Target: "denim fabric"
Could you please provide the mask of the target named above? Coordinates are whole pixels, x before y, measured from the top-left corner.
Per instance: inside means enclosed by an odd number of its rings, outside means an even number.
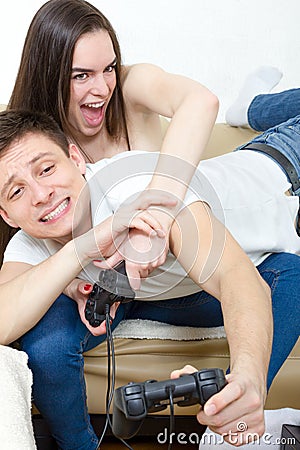
[[[248,123],[254,130],[261,131],[266,131],[267,129],[280,124],[300,114],[300,88],[296,89],[291,89],[279,93],[263,94],[256,96],[252,101],[248,109]]]
[[[300,179],[300,115],[299,115],[279,125],[269,129],[260,135],[256,137],[250,142],[239,147],[237,150],[240,150],[252,143],[261,143],[269,145],[273,147],[285,155],[294,167]],[[300,195],[300,188],[294,195]],[[267,156],[271,158],[271,156],[265,155]]]
[[[86,404],[86,389],[83,371],[83,353],[104,341],[105,336],[95,337],[90,334],[80,320],[75,302],[62,294],[55,302],[38,324],[22,338],[22,347],[29,355],[29,365],[33,372],[33,400],[47,421],[53,435],[62,450],[96,450],[98,440],[91,425]],[[300,333],[300,258],[296,255],[281,253],[269,256],[258,268],[262,276],[270,286],[272,291],[274,322],[274,341],[268,377],[268,387],[293,347]],[[134,302],[119,306],[113,325],[114,329],[123,318],[132,319],[149,319],[163,321],[171,324],[209,327],[223,325],[220,303],[204,291],[187,297],[161,302]]]

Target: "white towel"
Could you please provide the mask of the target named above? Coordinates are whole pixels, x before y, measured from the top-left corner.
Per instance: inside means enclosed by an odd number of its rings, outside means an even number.
[[[300,410],[289,408],[283,408],[276,410],[265,410],[265,416],[266,430],[263,436],[259,438],[256,442],[251,443],[238,447],[239,449],[258,450],[280,450],[280,445],[281,433],[283,424],[297,425],[300,426]],[[222,437],[214,433],[207,429],[202,437],[199,448],[201,450],[209,450],[213,448],[218,448],[221,450],[233,450],[235,447],[227,443],[223,442]],[[235,436],[233,436],[234,440]]]
[[[32,374],[27,365],[28,358],[26,353],[12,348],[0,345],[0,448],[4,450],[32,450],[36,449],[31,418],[31,398]]]
[[[193,340],[216,339],[225,337],[224,327],[201,328],[197,327],[181,326],[177,326],[150,320],[134,319],[122,320],[113,333],[114,338],[123,338],[146,339],[159,339],[166,340],[166,339],[183,341],[184,340]]]

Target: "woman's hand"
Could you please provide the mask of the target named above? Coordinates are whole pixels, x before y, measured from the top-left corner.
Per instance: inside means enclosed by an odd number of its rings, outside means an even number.
[[[151,206],[165,206],[169,208],[176,206],[177,202],[172,195],[161,192],[147,190],[134,201],[130,204],[119,208],[114,215],[110,217],[84,234],[74,239],[76,250],[79,258],[83,265],[87,265],[90,261],[108,257],[115,253],[128,236],[129,230],[135,229],[140,231],[151,237],[165,238],[165,233],[162,226],[149,208]]]
[[[155,235],[153,236],[149,236],[142,232],[136,229],[132,229],[128,237],[119,247],[118,251],[104,261],[94,261],[94,265],[102,269],[115,267],[120,260],[125,260],[127,276],[132,289],[136,290],[140,290],[141,279],[147,278],[153,270],[160,266],[165,262],[169,247],[166,238]]]
[[[106,325],[104,320],[98,327],[92,327],[86,319],[85,316],[85,310],[86,302],[92,290],[93,286],[89,282],[81,280],[77,278],[70,283],[64,291],[64,293],[74,300],[77,304],[80,317],[82,321],[92,335],[97,336],[102,335],[106,333]],[[120,303],[117,302],[110,306],[110,315],[112,319],[114,319],[117,309]]]

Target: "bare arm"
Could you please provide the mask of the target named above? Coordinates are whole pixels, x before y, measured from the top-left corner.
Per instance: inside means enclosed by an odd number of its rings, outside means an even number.
[[[123,88],[124,96],[129,112],[133,111],[132,118],[134,122],[134,131],[137,127],[139,113],[143,118],[142,122],[151,122],[151,117],[158,114],[170,118],[170,122],[160,148],[160,156],[153,176],[148,188],[171,193],[180,201],[184,199],[185,193],[197,166],[200,162],[215,122],[218,110],[218,98],[210,91],[198,82],[183,76],[169,73],[154,65],[148,64],[138,64],[127,68]],[[143,269],[137,265],[128,266],[128,274],[133,278],[138,277],[138,272],[142,278],[164,262],[168,251],[168,245],[166,245],[164,254],[152,264],[145,265]],[[161,223],[166,233],[168,233],[174,218],[173,214],[165,214],[155,211],[153,213]],[[142,128],[137,133],[147,133]]]
[[[218,100],[216,96],[201,84],[184,76],[167,73],[160,68],[150,64],[138,64],[130,68],[124,82],[124,94],[126,102],[133,109],[142,111],[144,115],[155,113],[170,118],[170,124],[164,137],[160,150],[161,155],[170,155],[174,157],[173,164],[169,164],[170,158],[161,158],[156,169],[156,174],[166,174],[164,178],[154,175],[149,187],[165,190],[183,199],[188,185],[196,167],[199,163],[210,136],[218,110]],[[184,171],[182,165],[185,161]],[[172,180],[167,175],[172,175]],[[178,162],[175,166],[174,161]]]
[[[142,198],[125,207],[119,209],[117,213],[89,231],[65,244],[58,252],[41,263],[34,266],[18,262],[8,262],[3,264],[0,274],[0,344],[7,344],[15,340],[35,325],[46,312],[55,300],[86,265],[95,259],[111,255],[116,249],[116,243],[125,239],[130,228],[140,229],[148,235],[161,229],[160,223],[145,210],[152,204],[174,206],[174,201],[167,196],[157,198],[146,193]]]
[[[266,380],[272,342],[272,314],[270,290],[248,258],[230,234],[224,227],[213,218],[209,209],[199,202],[192,205],[179,215],[177,223],[173,225],[171,232],[171,242],[170,247],[190,276],[197,283],[205,290],[220,300],[222,308],[226,333],[230,349],[230,373],[228,386],[210,400],[198,416],[200,422],[209,426],[213,430],[221,434],[230,431],[235,432],[237,428],[237,422],[243,420],[248,426],[248,432],[255,432],[262,434],[264,430],[263,408],[266,396]],[[200,248],[195,249],[197,241]],[[212,244],[216,239],[216,246]]]
[[[78,275],[82,268],[79,261],[72,241],[66,245],[60,251],[49,258],[42,263],[36,266],[15,262],[9,262],[4,264],[0,273],[0,296],[1,300],[0,305],[0,342],[5,345],[15,340],[35,325],[46,312],[70,281]]]

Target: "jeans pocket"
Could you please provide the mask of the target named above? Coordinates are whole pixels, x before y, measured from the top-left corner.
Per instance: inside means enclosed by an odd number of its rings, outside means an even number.
[[[260,271],[260,274],[264,280],[269,286],[272,292],[273,292],[277,285],[280,274],[280,272],[279,270],[271,269],[270,268],[265,270]]]

